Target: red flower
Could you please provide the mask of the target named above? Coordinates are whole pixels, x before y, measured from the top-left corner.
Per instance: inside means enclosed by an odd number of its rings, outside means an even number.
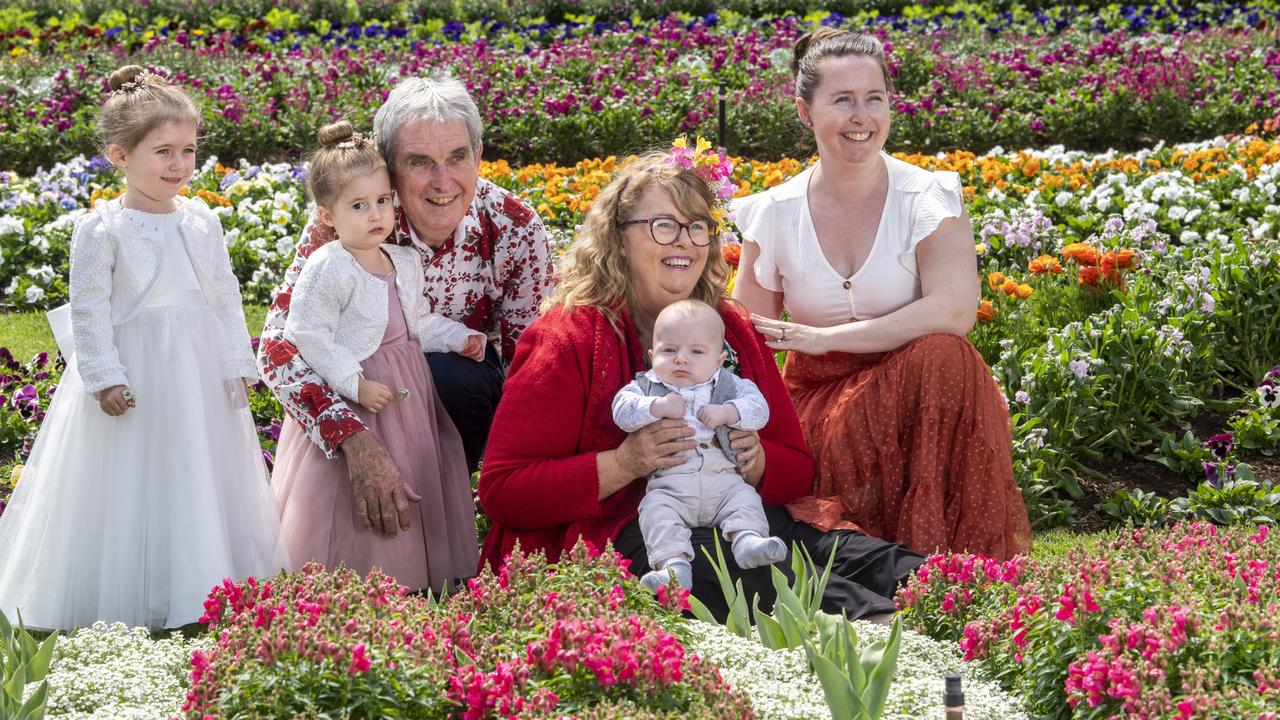
[[[337,448],[346,438],[366,428],[354,417],[348,416],[339,419],[331,418],[326,418],[319,421],[318,427],[321,438],[330,448]]]
[[[285,340],[275,339],[263,341],[261,348],[262,352],[266,355],[270,363],[271,367],[279,367],[289,362],[297,355],[297,351],[293,344]]]
[[[299,402],[307,408],[307,412],[314,418],[316,418],[335,403],[331,393],[322,386],[314,383],[305,383],[300,390],[298,396]]]
[[[273,302],[273,308],[279,311],[288,311],[290,306],[292,288],[286,288],[277,294]]]
[[[516,227],[525,227],[534,216],[532,209],[515,194],[508,194],[504,199],[502,208],[502,212],[515,223]]]

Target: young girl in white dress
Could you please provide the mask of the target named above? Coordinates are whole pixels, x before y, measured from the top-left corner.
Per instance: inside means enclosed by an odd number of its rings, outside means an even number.
[[[100,111],[98,134],[107,156],[125,175],[128,190],[119,198],[102,202],[76,222],[71,244],[70,301],[75,347],[10,505],[0,519],[0,609],[12,619],[18,610],[29,627],[65,630],[103,620],[156,629],[178,627],[199,620],[209,589],[224,579],[272,575],[287,566],[276,511],[247,400],[247,381],[257,378],[238,290],[218,219],[202,202],[178,196],[194,171],[199,114],[186,93],[137,66],[128,66],[111,74],[112,95]]]
[[[406,530],[387,537],[359,523],[345,458],[329,459],[292,418],[285,418],[272,481],[281,510],[282,531],[292,558],[299,563],[314,560],[331,567],[342,564],[363,574],[377,567],[408,588],[438,591],[476,572],[478,557],[474,504],[461,438],[436,394],[424,353],[451,351],[478,362],[484,359],[486,336],[431,311],[424,295],[424,260],[415,248],[385,243],[395,224],[392,188],[385,161],[372,140],[355,133],[348,122],[324,126],[318,133],[321,149],[312,157],[308,184],[320,222],[333,226],[337,238],[310,253],[291,295],[284,333],[306,363],[334,390],[352,402],[358,418],[388,452],[405,482],[411,520]]]

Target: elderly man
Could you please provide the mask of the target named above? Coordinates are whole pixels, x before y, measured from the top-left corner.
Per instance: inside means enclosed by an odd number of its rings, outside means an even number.
[[[487,334],[490,341],[482,364],[452,353],[430,353],[427,360],[440,398],[461,435],[471,470],[477,466],[501,392],[505,369],[522,330],[538,316],[540,302],[553,290],[549,240],[540,219],[521,198],[479,177],[482,123],[476,106],[460,81],[446,77],[405,79],[394,88],[374,117],[376,141],[389,166],[398,203],[397,226],[386,242],[414,246],[423,253],[426,295],[434,311]],[[391,537],[409,526],[409,500],[403,480],[390,457],[342,399],[310,369],[283,335],[292,289],[310,252],[334,238],[331,227],[313,221],[304,229],[294,261],[276,289],[261,338],[258,359],[261,376],[289,414],[330,458],[347,457],[356,511],[362,524]]]

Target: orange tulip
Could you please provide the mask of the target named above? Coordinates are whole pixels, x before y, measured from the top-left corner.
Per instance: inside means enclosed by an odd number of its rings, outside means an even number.
[[[1019,299],[1027,299],[1033,294],[1034,288],[1027,284],[1019,284],[1016,289],[1016,294]]]
[[[990,322],[994,321],[998,314],[997,310],[989,300],[982,300],[977,310],[977,320],[985,322]]]
[[[1012,296],[1017,292],[1018,283],[1012,279],[1005,279],[1000,289],[1008,295]]]
[[[1080,269],[1078,277],[1079,283],[1092,287],[1097,286],[1099,279],[1099,271],[1097,267],[1088,266]]]
[[[1129,249],[1123,249],[1116,251],[1117,264],[1121,268],[1128,268],[1134,265],[1135,263],[1137,253],[1133,250]]]
[[[997,271],[989,274],[987,278],[989,286],[992,290],[998,290],[1005,281],[1005,277],[1002,273]]]

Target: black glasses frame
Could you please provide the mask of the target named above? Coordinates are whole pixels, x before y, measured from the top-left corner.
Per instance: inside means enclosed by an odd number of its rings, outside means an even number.
[[[657,244],[665,246],[674,244],[679,238],[682,231],[688,236],[690,243],[697,247],[706,247],[710,245],[712,240],[712,230],[711,223],[701,220],[696,220],[689,223],[682,223],[671,216],[659,216],[651,218],[640,218],[618,223],[619,228],[637,224],[648,224],[651,238]],[[677,224],[680,228],[670,241],[664,242],[658,239],[654,230],[654,224],[659,221],[668,221]],[[692,234],[692,225],[696,222],[701,222],[707,225],[707,232],[706,241],[701,243],[697,242]]]

